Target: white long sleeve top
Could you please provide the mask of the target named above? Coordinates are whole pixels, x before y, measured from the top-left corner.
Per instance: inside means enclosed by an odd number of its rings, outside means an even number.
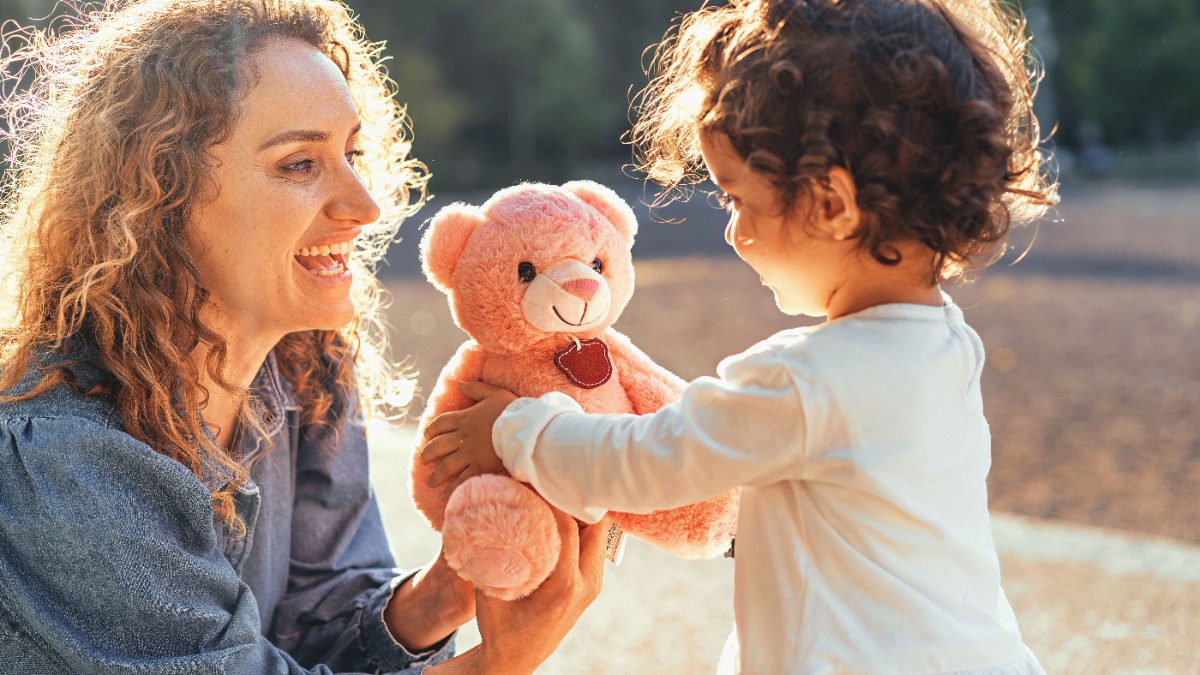
[[[990,434],[983,412],[979,380],[984,360],[983,344],[947,296],[945,307],[898,304],[882,305],[814,327],[784,331],[720,363],[717,376],[691,381],[680,400],[650,415],[585,415],[573,400],[559,393],[515,401],[495,423],[492,440],[511,475],[529,482],[554,505],[585,521],[596,522],[609,510],[644,512],[683,505],[742,486],[735,563],[735,635],[727,646],[728,670],[743,673],[1042,673],[1041,668],[1022,643],[1015,618],[1001,588],[999,564],[989,525],[985,479],[990,467]]]

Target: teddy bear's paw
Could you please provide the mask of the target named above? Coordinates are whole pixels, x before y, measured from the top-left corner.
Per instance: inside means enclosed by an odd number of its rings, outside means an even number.
[[[515,589],[525,585],[529,582],[532,570],[531,565],[517,552],[507,548],[483,546],[467,546],[459,554],[462,574],[480,586],[498,589]]]
[[[554,516],[547,504],[527,487],[507,476],[485,475],[469,479],[454,491],[447,506],[443,531],[443,547],[447,561],[463,578],[470,580],[491,596],[505,600],[521,598],[532,592],[551,572],[558,558],[561,545]]]

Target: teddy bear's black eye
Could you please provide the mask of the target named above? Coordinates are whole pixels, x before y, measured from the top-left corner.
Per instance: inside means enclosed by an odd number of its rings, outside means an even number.
[[[536,277],[536,270],[534,265],[530,262],[521,262],[518,266],[518,276],[521,281],[525,283],[531,282]]]
[[[595,258],[592,262],[592,268],[598,273],[603,273],[604,266],[602,262],[599,258]]]

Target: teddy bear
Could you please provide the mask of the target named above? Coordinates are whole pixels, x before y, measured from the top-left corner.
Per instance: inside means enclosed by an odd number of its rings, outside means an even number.
[[[420,421],[416,438],[424,440],[424,429],[437,415],[473,405],[456,387],[458,381],[480,380],[532,398],[554,390],[573,396],[587,413],[650,413],[680,397],[684,382],[653,362],[626,337],[612,328],[635,290],[631,250],[638,225],[630,207],[611,189],[591,181],[573,181],[560,186],[526,183],[498,191],[480,207],[457,202],[442,208],[429,222],[420,243],[422,269],[432,284],[447,295],[455,322],[470,337],[443,368]],[[454,489],[427,487],[426,480],[437,464],[423,465],[416,448],[410,474],[413,503],[443,539],[443,550],[451,567],[490,596],[510,601],[528,595],[551,573],[561,546],[550,506],[528,486],[504,474],[474,476]],[[683,558],[713,557],[729,549],[736,518],[738,494],[735,490],[695,504],[647,514],[609,513],[610,560],[617,562],[613,545],[627,533]]]

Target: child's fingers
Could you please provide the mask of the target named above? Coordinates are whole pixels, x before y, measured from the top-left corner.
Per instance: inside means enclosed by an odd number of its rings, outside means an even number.
[[[452,453],[444,457],[428,478],[426,483],[430,487],[437,487],[462,473],[467,468],[469,461],[460,453]]]
[[[420,457],[423,464],[429,464],[442,458],[458,449],[461,445],[460,436],[447,434],[448,435],[440,435],[427,442],[422,448]]]
[[[450,492],[452,492],[458,488],[465,481],[475,476],[485,474],[482,470],[478,469],[472,465],[468,465],[454,480],[451,484]]]
[[[455,431],[459,428],[459,420],[457,419],[461,414],[457,411],[451,411],[439,415],[434,418],[425,429],[424,433],[427,438],[431,439],[443,434]]]
[[[458,386],[461,393],[475,401],[479,401],[488,397],[507,394],[511,396],[511,391],[498,387],[477,380],[475,381],[459,381]]]

